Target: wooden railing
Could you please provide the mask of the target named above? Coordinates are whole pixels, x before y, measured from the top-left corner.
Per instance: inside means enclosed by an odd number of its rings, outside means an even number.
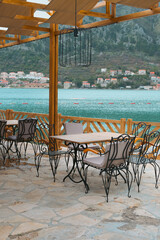
[[[132,126],[134,123],[138,123],[138,121],[134,121],[131,119],[125,120],[127,119],[122,118],[121,120],[103,119],[93,118],[75,117],[71,116],[63,116],[60,114],[58,115],[59,121],[58,134],[64,134],[64,123],[67,122],[73,122],[71,121],[77,122],[81,122],[83,125],[84,132],[88,132],[86,133],[92,132],[109,131],[121,133],[126,133],[130,134],[132,130]],[[49,115],[47,114],[33,113],[23,112],[19,112],[11,110],[0,110],[0,118],[3,119],[19,119],[29,117],[34,117],[38,119],[38,125],[42,123],[48,123]],[[154,131],[156,130],[160,130],[160,122],[147,122],[147,124],[151,124],[151,130]]]
[[[117,120],[113,120],[93,118],[75,117],[69,116],[65,116],[59,115],[59,122],[60,134],[64,134],[64,126],[63,126],[65,122],[77,122],[77,123],[81,122],[83,126],[84,132],[88,133],[95,132],[108,132],[106,131],[115,132],[124,133],[125,131],[126,125],[126,121],[125,119]]]

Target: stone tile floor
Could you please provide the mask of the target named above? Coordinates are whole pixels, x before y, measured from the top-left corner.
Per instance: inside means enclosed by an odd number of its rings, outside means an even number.
[[[56,177],[56,182],[53,182],[52,175],[47,157],[43,159],[39,179],[36,175],[36,170],[33,164],[34,162],[31,153],[29,159],[21,162],[22,164],[0,170],[0,240],[64,240],[99,240],[103,239],[108,240],[131,240],[135,239],[148,240],[160,240],[160,190],[154,188],[154,173],[151,167],[147,168],[142,180],[140,193],[137,192],[137,185],[133,183],[131,191],[132,198],[127,198],[127,187],[120,177],[118,187],[113,180],[109,196],[109,203],[106,202],[105,194],[102,183],[101,178],[96,170],[89,170],[88,179],[90,187],[90,192],[85,194],[83,183],[76,184],[67,179],[63,183],[63,178],[66,174],[66,169],[64,159],[61,159]]]

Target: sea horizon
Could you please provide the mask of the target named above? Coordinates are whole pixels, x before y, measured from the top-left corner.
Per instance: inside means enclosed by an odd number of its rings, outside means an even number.
[[[73,116],[95,118],[109,119],[113,119],[118,120],[122,118],[128,119],[129,117],[135,121],[139,121],[160,122],[160,96],[159,91],[151,90],[142,90],[124,89],[120,90],[114,89],[115,90],[109,89],[58,89],[58,112],[66,116]],[[14,111],[25,112],[45,113],[48,114],[49,112],[49,89],[21,88],[0,88],[0,109],[13,109]]]

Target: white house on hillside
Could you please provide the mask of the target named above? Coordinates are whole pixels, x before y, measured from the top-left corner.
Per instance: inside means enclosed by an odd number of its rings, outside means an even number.
[[[146,70],[144,69],[140,69],[139,71],[138,69],[138,74],[141,75],[146,75]]]

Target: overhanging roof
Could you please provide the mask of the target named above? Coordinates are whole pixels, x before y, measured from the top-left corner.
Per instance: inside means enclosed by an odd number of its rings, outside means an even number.
[[[49,24],[58,24],[74,26],[75,24],[75,0],[50,0],[47,5],[38,3],[29,2],[26,0],[0,0],[0,48],[14,45],[25,42],[43,38],[50,36],[50,29]],[[157,0],[112,0],[108,1],[90,0],[77,0],[77,7],[76,11],[77,15],[76,20],[78,27],[85,27],[85,28],[102,26],[132,19],[141,17],[148,16],[160,13],[160,9],[158,5],[159,1]],[[119,17],[116,17],[116,6],[120,6],[118,5],[121,4],[135,8],[142,8],[146,11],[143,11]],[[83,25],[83,20],[86,16],[98,17],[99,21],[88,24]],[[35,13],[39,9],[41,13],[45,13],[48,17],[47,18],[41,17],[35,17]],[[105,13],[101,11],[103,6],[106,9]],[[43,27],[42,23],[48,23],[47,26]],[[28,39],[21,38],[21,36],[28,36]],[[8,28],[3,31],[2,27]],[[95,9],[99,9],[96,12]],[[103,17],[103,21],[101,20]]]
[[[60,0],[62,1],[56,0],[52,0],[48,6],[47,5],[46,9],[53,10],[56,12],[50,18],[47,22],[49,23],[53,23],[66,25],[70,25],[74,26],[75,24],[75,0]],[[83,19],[84,16],[79,14],[78,15],[79,11],[83,10],[88,11],[92,10],[95,5],[100,1],[97,0],[81,0],[77,1],[77,19],[78,22]]]

